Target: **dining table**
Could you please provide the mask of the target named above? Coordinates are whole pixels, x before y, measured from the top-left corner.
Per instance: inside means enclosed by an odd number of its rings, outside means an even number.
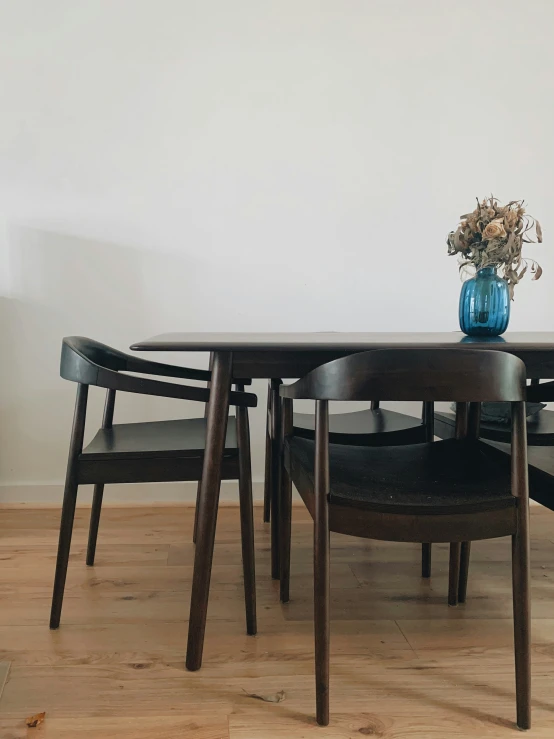
[[[188,670],[198,670],[201,666],[208,605],[217,516],[230,389],[233,381],[260,378],[296,378],[329,361],[356,353],[384,349],[464,349],[504,351],[515,355],[525,362],[528,379],[554,379],[554,332],[509,332],[500,337],[466,336],[460,332],[302,332],[295,333],[246,332],[177,332],[158,335],[132,344],[131,350],[146,352],[209,352],[212,356],[212,374],[206,418],[206,438],[202,478],[198,501],[198,519],[186,661]],[[273,460],[277,466],[273,472],[274,482],[279,473],[281,428],[281,403],[273,403],[271,439]],[[272,571],[274,578],[278,572],[278,509],[271,514]],[[274,506],[278,506],[278,495],[273,495]]]

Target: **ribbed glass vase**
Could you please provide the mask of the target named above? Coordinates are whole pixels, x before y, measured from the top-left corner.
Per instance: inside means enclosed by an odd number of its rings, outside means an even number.
[[[460,297],[459,312],[460,329],[469,336],[498,336],[505,332],[508,326],[510,315],[510,299],[508,283],[497,275],[496,267],[490,266],[478,270],[477,275],[463,283]]]

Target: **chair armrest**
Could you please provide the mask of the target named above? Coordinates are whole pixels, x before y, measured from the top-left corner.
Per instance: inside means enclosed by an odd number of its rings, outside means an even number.
[[[127,355],[127,361],[125,371],[146,374],[208,382],[211,381],[211,372],[207,370],[203,370],[172,365],[142,359],[142,358]],[[238,382],[243,385],[252,385],[252,379],[242,379]]]
[[[137,357],[127,356],[125,371],[146,374],[209,382],[211,379],[211,372],[206,370],[202,370],[171,365],[147,360]]]
[[[206,403],[210,397],[210,390],[206,388],[193,387],[174,383],[168,383],[124,374],[100,367],[95,385],[119,391],[188,400]],[[257,407],[257,396],[251,393],[230,391],[229,404],[241,407]]]

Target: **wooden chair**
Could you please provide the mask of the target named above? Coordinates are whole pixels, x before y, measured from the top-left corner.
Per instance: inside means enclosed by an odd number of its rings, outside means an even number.
[[[293,399],[307,398],[316,399],[315,442],[290,435],[285,441],[285,470],[301,495],[314,520],[314,594],[317,722],[325,726],[329,720],[329,662],[330,600],[329,595],[330,531],[389,541],[451,542],[451,547],[467,541],[512,535],[512,548],[517,724],[522,730],[530,728],[530,660],[529,523],[525,407],[525,366],[519,359],[507,353],[467,350],[382,350],[354,355],[325,364],[294,384],[281,387],[286,422],[291,424]],[[512,457],[469,437],[393,448],[357,448],[329,444],[329,401],[366,400],[370,398],[389,400],[459,401],[461,409],[470,401],[507,401],[512,403]],[[287,563],[290,557],[290,493],[281,499],[281,558],[283,577],[288,577]]]
[[[329,443],[356,446],[389,446],[420,443],[433,440],[433,427],[434,411],[432,403],[423,403],[422,416],[418,418],[391,410],[380,408],[380,402],[372,399],[370,408],[353,412],[329,415]],[[278,394],[282,381],[278,379],[269,381],[267,408],[265,456],[264,497],[263,519],[265,523],[271,522],[271,509],[277,510],[279,497],[277,491],[281,475],[278,455],[275,451],[275,432],[273,420],[273,404],[278,401]],[[292,430],[288,434],[312,440],[315,438],[315,415],[293,412]],[[427,578],[431,577],[431,544],[422,544],[422,577]],[[279,579],[279,568],[278,557],[272,557],[272,578]],[[274,520],[274,540],[279,538],[277,521]]]
[[[59,627],[78,489],[80,484],[94,484],[94,491],[86,562],[90,567],[94,563],[104,486],[111,483],[194,481],[201,479],[205,439],[205,418],[113,425],[116,392],[121,391],[207,403],[210,389],[132,376],[126,372],[209,382],[210,372],[153,362],[127,355],[93,340],[81,337],[72,337],[63,339],[60,374],[63,378],[77,383],[77,394],[64,494],[50,623],[50,629]],[[256,395],[243,392],[243,385],[239,384],[239,391],[230,393],[230,403],[236,406],[236,417],[229,417],[223,465],[223,479],[238,479],[239,491],[247,633],[256,634],[255,565],[248,407],[256,407]],[[102,427],[87,447],[83,448],[88,392],[91,385],[107,389]]]

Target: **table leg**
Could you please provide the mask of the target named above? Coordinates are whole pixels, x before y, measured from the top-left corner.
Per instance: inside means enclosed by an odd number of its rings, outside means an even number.
[[[197,532],[198,526],[198,511],[200,495],[201,487],[201,480],[198,481],[197,490],[194,521],[193,530],[193,543],[196,543]],[[213,367],[213,354],[211,351],[209,361],[209,370],[211,374]],[[205,407],[204,417],[207,418],[207,412],[208,408],[207,403]],[[211,384],[208,380],[207,385],[208,390]]]
[[[207,414],[206,440],[200,494],[198,504],[198,526],[191,597],[186,666],[191,671],[197,670],[201,667],[209,593],[221,478],[221,467],[225,444],[225,440],[229,410],[229,396],[232,374],[232,354],[228,352],[215,352],[214,356],[211,383],[211,391]]]
[[[282,458],[281,454],[282,438],[281,434],[282,412],[282,405],[279,390],[281,383],[281,379],[273,379],[271,383],[271,406],[272,410],[271,419],[271,511],[271,577],[276,580],[280,577],[279,538],[279,505],[281,492],[280,483]]]

